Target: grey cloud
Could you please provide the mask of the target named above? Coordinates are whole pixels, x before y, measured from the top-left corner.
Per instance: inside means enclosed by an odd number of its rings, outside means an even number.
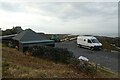
[[[107,18],[107,16],[111,17],[109,16],[113,17],[115,15],[116,17],[117,11],[117,3],[109,2],[105,3],[107,2],[95,3],[97,2],[88,2],[90,3],[84,2],[77,2],[69,3],[65,2],[67,3],[41,3],[37,4],[37,8],[39,8],[45,11],[50,13],[51,15],[52,17],[52,15],[60,18],[64,20],[65,18],[65,20],[69,19],[73,19],[80,18],[82,15],[82,17],[85,16],[89,16],[87,17],[92,16],[99,16],[103,17],[106,16]],[[68,5],[70,6],[67,6]]]
[[[118,3],[110,2],[99,2],[101,3],[97,2],[67,2],[63,3],[61,2],[57,3],[59,2],[43,3],[24,3],[26,4],[22,3],[23,4],[17,3],[9,3],[4,2],[0,3],[0,8],[4,9],[5,10],[12,11],[10,12],[15,12],[19,11],[26,12],[25,6],[31,6],[39,10],[42,10],[46,12],[46,13],[43,14],[47,14],[51,16],[55,16],[61,19],[65,20],[69,19],[73,19],[80,18],[82,15],[82,17],[85,16],[102,16],[100,17],[106,16],[106,17],[110,15],[111,15],[111,17],[117,14],[117,6],[116,4]],[[68,5],[70,6],[67,6]]]
[[[100,17],[109,16],[113,16],[117,14],[117,5],[116,4],[118,3],[83,3],[79,2],[81,3],[74,3],[70,4],[74,7],[74,9],[69,11],[69,12],[65,14],[65,18],[70,18],[70,19],[74,18],[72,19],[79,18],[82,16],[82,17],[85,16],[89,16],[87,17],[92,16],[102,16]],[[107,5],[109,6],[106,6]]]
[[[41,31],[60,33],[78,33],[76,34],[83,33],[110,33],[114,32],[113,33],[117,31],[117,5],[118,7],[117,2],[81,2],[62,2],[56,3],[58,2],[42,3],[41,2],[35,3],[31,3],[27,2],[29,3],[24,3],[20,4],[16,3],[17,4],[13,3],[9,4],[10,3],[0,3],[0,9],[2,9],[7,11],[16,12],[20,12],[28,14],[33,14],[38,16],[37,23],[36,20],[32,20],[36,22],[38,26],[43,26],[39,28],[43,30]],[[48,21],[44,20],[43,21],[44,18],[48,18]],[[38,29],[34,27],[32,28],[36,29],[38,32]],[[31,9],[32,8],[36,9],[35,11]],[[42,19],[38,19],[42,17],[43,19]],[[42,27],[45,26],[45,28]],[[89,32],[88,30],[89,28]],[[28,7],[30,8],[27,8]],[[39,16],[40,14],[40,17]]]
[[[17,12],[24,11],[21,9],[24,9],[20,6],[22,5],[17,3],[3,2],[0,2],[0,9],[7,11],[13,12]]]

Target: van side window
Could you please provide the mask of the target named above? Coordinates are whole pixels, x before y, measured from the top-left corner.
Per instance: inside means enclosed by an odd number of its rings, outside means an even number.
[[[88,43],[92,43],[91,42],[88,38]]]

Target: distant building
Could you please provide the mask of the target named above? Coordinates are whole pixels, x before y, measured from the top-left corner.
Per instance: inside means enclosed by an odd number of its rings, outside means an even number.
[[[28,47],[36,45],[39,46],[43,45],[41,46],[54,46],[54,40],[50,40],[46,38],[45,34],[38,34],[32,30],[31,29],[27,29],[21,32],[17,35],[14,37],[13,36],[13,40],[14,40],[16,45],[18,48],[18,50],[24,52]]]

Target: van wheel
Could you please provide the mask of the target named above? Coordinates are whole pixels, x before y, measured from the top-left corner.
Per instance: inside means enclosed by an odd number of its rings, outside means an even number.
[[[81,45],[80,44],[76,45],[81,48]]]
[[[89,47],[91,48],[89,49],[93,51],[95,49],[93,47]]]
[[[81,47],[83,46],[79,44],[80,49]]]

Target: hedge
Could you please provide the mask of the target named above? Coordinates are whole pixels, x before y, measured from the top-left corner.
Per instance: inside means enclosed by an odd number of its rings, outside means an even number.
[[[71,58],[73,57],[73,53],[68,51],[67,49],[57,48],[50,47],[46,46],[33,46],[28,48],[28,52],[31,53],[32,56],[38,57],[42,57],[43,59],[43,57],[54,61],[56,62],[69,63],[70,63]]]

